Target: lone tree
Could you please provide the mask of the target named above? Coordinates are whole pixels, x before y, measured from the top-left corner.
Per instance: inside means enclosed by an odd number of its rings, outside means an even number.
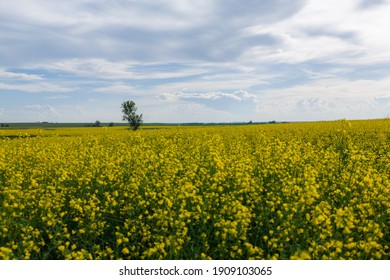
[[[123,120],[124,120],[128,121],[130,126],[132,127],[133,131],[137,130],[139,127],[143,122],[142,118],[142,114],[140,115],[136,114],[137,108],[135,105],[136,104],[132,101],[126,101],[122,103]]]

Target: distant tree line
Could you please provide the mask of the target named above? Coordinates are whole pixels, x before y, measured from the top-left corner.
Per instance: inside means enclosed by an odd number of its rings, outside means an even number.
[[[101,127],[102,125],[102,123],[98,120],[94,123],[90,124],[86,124],[85,127]],[[109,123],[108,124],[109,128],[110,127],[114,126],[114,124],[115,123],[111,122]]]
[[[4,124],[2,122],[0,126],[3,127],[9,127],[9,124]]]

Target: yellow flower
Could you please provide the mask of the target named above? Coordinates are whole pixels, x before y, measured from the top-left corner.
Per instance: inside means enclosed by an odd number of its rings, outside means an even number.
[[[309,253],[305,251],[300,251],[302,252],[296,252],[289,258],[292,260],[310,260],[311,258],[310,254]]]

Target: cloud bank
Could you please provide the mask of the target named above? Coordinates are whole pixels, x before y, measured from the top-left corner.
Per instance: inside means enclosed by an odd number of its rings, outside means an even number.
[[[299,1],[276,0],[261,1],[251,0],[236,1],[226,0],[158,0],[154,1],[124,0],[103,1],[99,0],[70,0],[65,2],[37,0],[0,1],[0,122],[54,120],[60,122],[120,121],[120,103],[125,100],[134,100],[143,114],[146,122],[187,122],[297,120],[318,120],[344,118],[382,118],[390,115],[390,38],[387,30],[390,25],[390,0],[369,1],[365,0],[326,1],[312,0]]]

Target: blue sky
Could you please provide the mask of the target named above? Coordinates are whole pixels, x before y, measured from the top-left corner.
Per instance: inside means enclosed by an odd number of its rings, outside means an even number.
[[[390,38],[388,31],[390,24],[390,0],[294,0],[115,0],[76,0],[60,1],[38,0],[0,1],[0,122],[48,121],[53,122],[121,122],[121,102],[128,100],[135,101],[146,122],[176,122],[293,121],[333,120],[342,118],[353,119],[390,118]]]

